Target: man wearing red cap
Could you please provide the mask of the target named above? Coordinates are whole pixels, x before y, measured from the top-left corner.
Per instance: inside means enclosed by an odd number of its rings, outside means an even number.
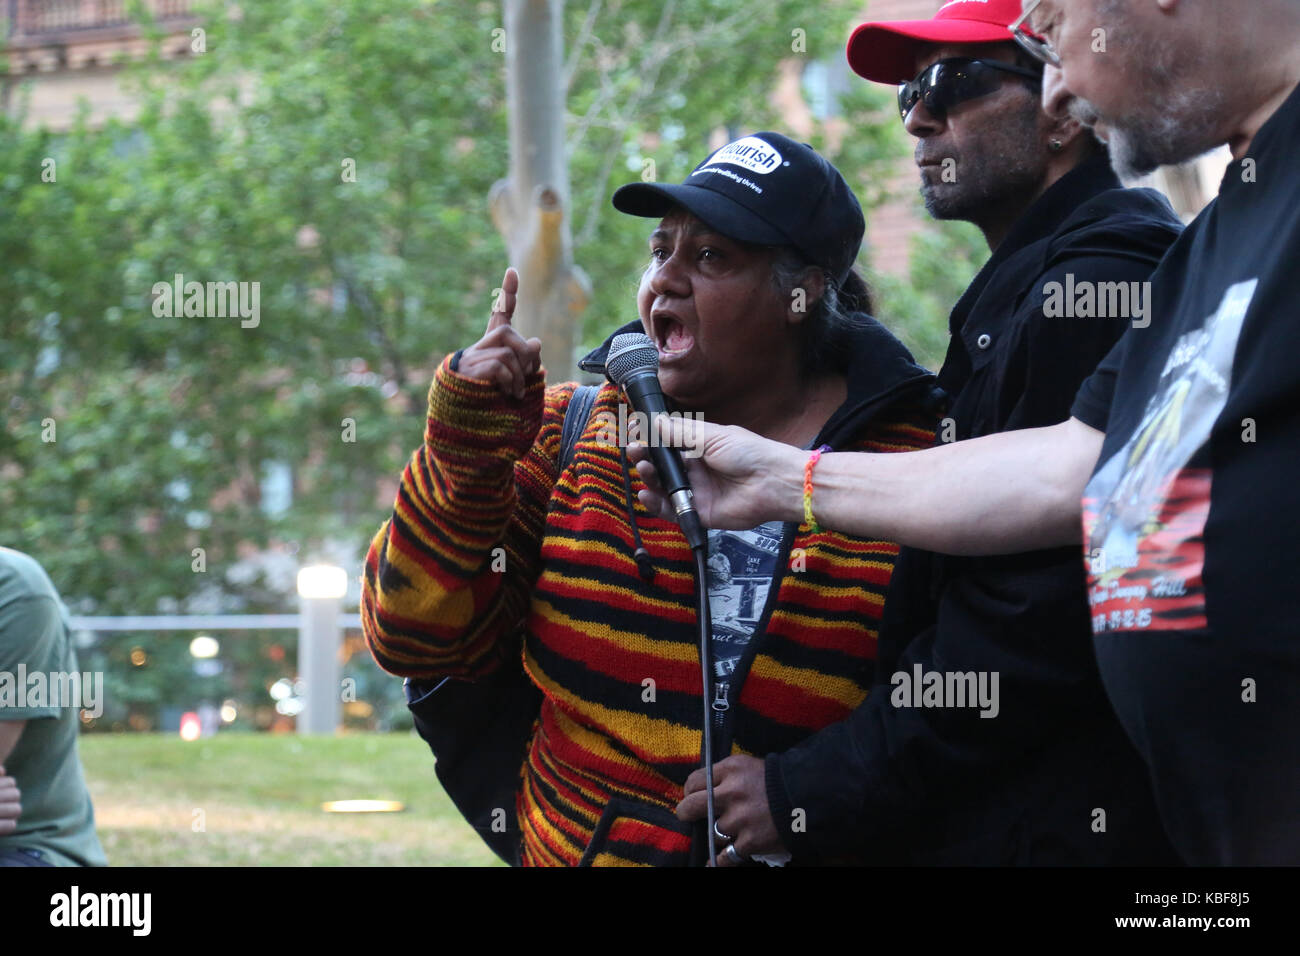
[[[814,513],[820,525],[956,554],[982,554],[1083,543],[1096,658],[1108,698],[1150,771],[1163,826],[1182,858],[1192,864],[1295,864],[1300,861],[1300,654],[1295,609],[1300,553],[1294,538],[1300,523],[1300,376],[1293,352],[1300,337],[1300,180],[1293,171],[1300,142],[1300,2],[1291,0],[1027,0],[1014,22],[1016,41],[1046,64],[1045,100],[1074,94],[1076,112],[1097,117],[1119,169],[1141,174],[1227,144],[1233,153],[1217,197],[1185,231],[1150,278],[1149,322],[1127,334],[1080,389],[1068,421],[901,455],[825,455],[810,476],[806,457],[746,434],[701,423],[674,429],[704,456],[690,463],[697,507],[709,527],[749,527],[758,520]]]
[[[799,862],[848,856],[894,862],[973,864],[1158,864],[1172,861],[1143,766],[1106,701],[1093,659],[1083,576],[1076,546],[999,557],[958,558],[910,548],[903,551],[881,623],[876,687],[851,720],[829,726],[787,752],[719,764],[718,825],[749,855],[777,850],[734,820],[744,812],[726,778],[739,770],[745,800],[767,805],[782,845]],[[1019,0],[954,0],[931,20],[864,24],[851,37],[847,56],[855,71],[869,80],[898,85],[900,116],[914,138],[924,204],[936,219],[970,221],[982,230],[994,254],[951,313],[951,343],[939,380],[953,401],[937,437],[946,442],[1064,422],[1077,389],[1136,318],[1132,315],[1063,316],[1045,308],[1044,287],[1145,282],[1182,226],[1159,193],[1121,189],[1102,144],[1067,110],[1068,96],[1041,102],[1042,65],[1014,43],[1008,26],[1019,14]],[[997,690],[988,707],[925,693],[927,681],[956,687],[968,674]]]

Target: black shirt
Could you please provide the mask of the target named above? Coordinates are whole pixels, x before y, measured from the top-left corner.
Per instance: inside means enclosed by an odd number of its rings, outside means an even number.
[[[1092,373],[1133,321],[1130,316],[1080,317],[1076,311],[1045,310],[1045,288],[1055,283],[1063,288],[1146,280],[1183,227],[1163,196],[1152,190],[1123,190],[1104,154],[1073,170],[1045,193],[1012,229],[954,307],[950,317],[950,343],[938,383],[951,396],[955,435],[939,434],[940,440],[963,440],[992,433],[1057,424],[1067,419],[1079,383]]]
[[[1163,820],[1180,851],[1190,863],[1300,863],[1300,551],[1296,547],[1300,524],[1300,363],[1300,191],[1294,157],[1300,143],[1299,88],[1258,133],[1245,160],[1229,165],[1217,200],[1191,225],[1152,279],[1155,322],[1128,335],[1080,390],[1072,414],[1107,435],[1083,502],[1094,642],[1105,685],[1127,730],[1151,767]]]
[[[881,626],[876,686],[851,718],[820,731],[794,749],[768,757],[768,794],[773,816],[796,861],[852,853],[888,862],[981,864],[1166,862],[1172,855],[1160,829],[1144,768],[1106,701],[1090,645],[1084,576],[1076,547],[1004,557],[961,559],[905,548],[896,567]],[[1019,220],[952,311],[950,346],[939,381],[954,398],[939,440],[965,439],[1000,431],[1054,424],[1066,420],[1074,393],[1129,325],[1130,318],[1052,317],[1044,309],[1049,284],[1146,280],[1182,226],[1162,196],[1148,190],[1122,190],[1104,156],[1077,168],[1051,187]],[[894,673],[913,674],[930,671],[998,675],[998,715],[986,719],[977,708],[899,708],[891,700]],[[797,807],[805,810],[806,830],[788,834],[780,825]],[[1094,828],[1096,808],[1106,810],[1105,830]]]

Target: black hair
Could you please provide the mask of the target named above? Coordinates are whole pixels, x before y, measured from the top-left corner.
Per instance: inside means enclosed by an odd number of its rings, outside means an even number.
[[[802,288],[810,270],[820,270],[823,276],[823,293],[816,301],[808,304],[808,314],[801,324],[801,369],[806,375],[841,363],[845,339],[861,321],[856,313],[870,313],[872,309],[871,293],[865,279],[853,268],[841,284],[828,272],[811,262],[792,246],[776,247],[772,263],[772,277],[777,289],[787,300]]]

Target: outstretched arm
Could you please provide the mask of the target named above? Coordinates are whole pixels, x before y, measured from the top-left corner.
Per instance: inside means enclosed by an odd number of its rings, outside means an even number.
[[[894,541],[903,545],[955,555],[1006,554],[1077,543],[1081,540],[1079,499],[1100,453],[1104,434],[1073,418],[1056,426],[1002,433],[905,454],[836,453],[824,455],[814,469],[812,507],[818,523],[842,532]],[[736,428],[682,419],[658,419],[658,439],[695,452],[686,462],[701,517],[708,527],[742,529],[770,520],[800,521],[803,517],[803,474],[807,453]],[[641,493],[644,506],[671,518],[657,485],[646,447],[636,444],[628,449],[649,489]]]

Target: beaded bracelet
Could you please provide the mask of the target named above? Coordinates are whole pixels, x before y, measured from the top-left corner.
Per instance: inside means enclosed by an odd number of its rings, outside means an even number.
[[[805,522],[813,533],[819,533],[821,529],[814,517],[812,509],[812,495],[813,491],[812,474],[814,468],[823,453],[831,450],[831,445],[823,445],[811,452],[804,468],[803,502]]]

